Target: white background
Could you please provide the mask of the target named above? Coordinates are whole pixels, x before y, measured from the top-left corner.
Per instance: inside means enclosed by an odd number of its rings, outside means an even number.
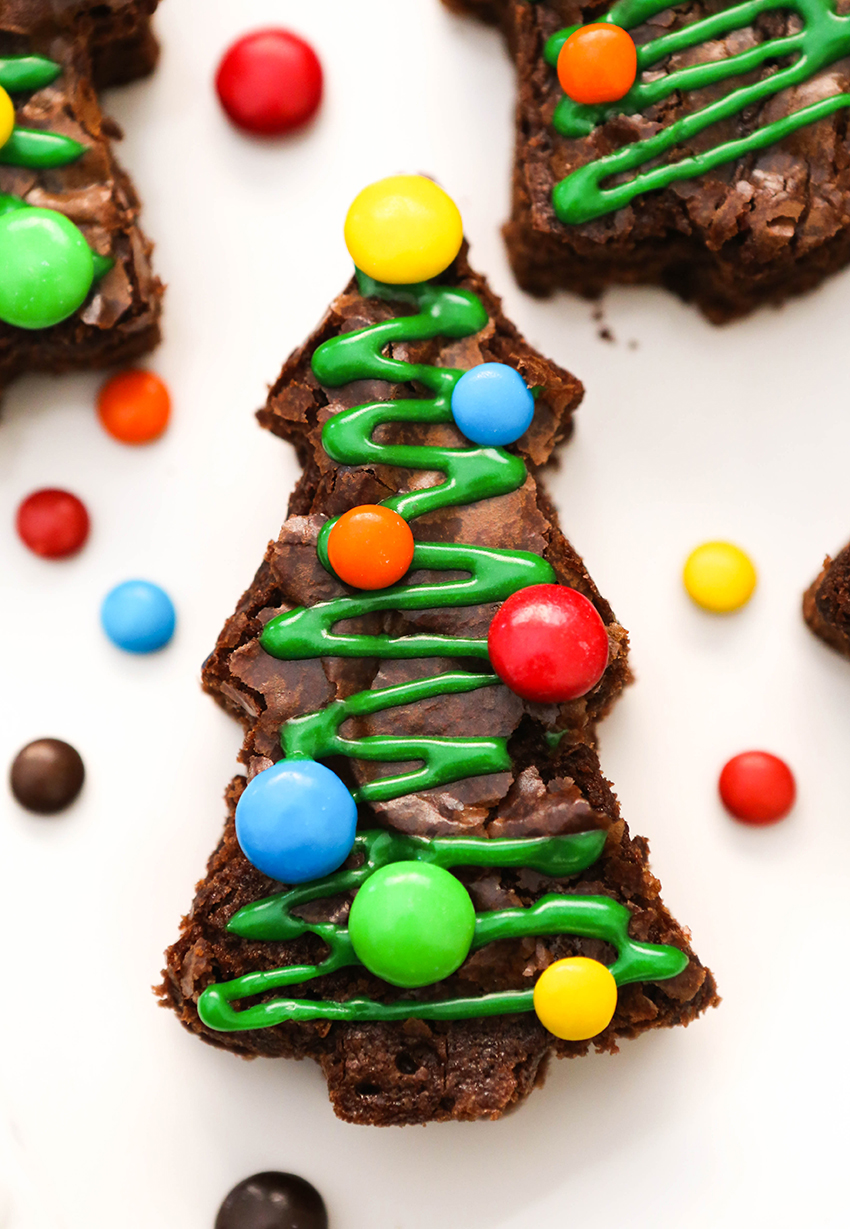
[[[157,76],[107,98],[127,134],[121,153],[145,199],[144,227],[157,240],[156,267],[168,284],[164,345],[150,361],[174,392],[174,425],[158,444],[133,450],[108,439],[92,413],[97,376],[21,380],[6,397],[0,433],[0,571],[3,644],[0,766],[32,737],[61,736],[80,748],[89,776],[80,802],[56,820],[33,818],[1,795],[0,1081],[29,1194],[19,1184],[15,1229],[211,1229],[218,1204],[233,1183],[264,1167],[294,1170],[320,1187],[336,1229],[530,1229],[539,1225],[681,1229],[843,1225],[848,1079],[844,1038],[850,1000],[844,957],[850,839],[850,666],[810,636],[799,615],[801,591],[850,534],[847,273],[791,306],[718,330],[660,290],[614,291],[605,301],[606,342],[588,303],[565,296],[537,303],[514,286],[498,232],[508,209],[514,75],[496,32],[448,16],[435,0],[166,0],[157,19],[164,52]],[[350,273],[341,227],[349,199],[373,178],[421,169],[436,175],[461,206],[476,266],[487,273],[529,341],[583,378],[589,391],[553,487],[565,529],[632,636],[637,681],[602,728],[601,755],[633,831],[648,834],[668,905],[692,929],[697,951],[716,970],[724,1005],[690,1028],[647,1036],[616,1055],[560,1064],[520,1112],[502,1122],[380,1130],[337,1122],[313,1064],[239,1060],[190,1038],[149,993],[223,820],[222,791],[233,772],[241,732],[198,688],[199,666],[282,521],[297,469],[289,448],[258,427],[252,416],[290,349],[303,340]],[[318,124],[295,140],[261,145],[228,128],[211,89],[217,59],[234,36],[268,22],[291,25],[314,43],[326,68],[327,98]],[[786,756],[798,776],[800,801],[792,817],[772,830],[745,830],[726,817],[716,798],[716,776],[727,756],[756,745]],[[136,575],[164,584],[179,608],[177,639],[162,654],[136,659],[114,650],[99,631],[98,604],[111,585]],[[753,554],[761,583],[748,609],[722,620],[696,610],[681,591],[681,562],[695,543],[729,536]],[[19,499],[48,484],[78,492],[93,514],[93,535],[80,558],[56,565],[28,554],[12,532]]]

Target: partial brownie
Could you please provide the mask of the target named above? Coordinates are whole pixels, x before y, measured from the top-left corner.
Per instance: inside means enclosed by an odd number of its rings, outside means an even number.
[[[101,368],[135,359],[159,343],[162,285],[151,270],[151,244],[139,227],[140,202],[132,183],[113,155],[111,140],[122,136],[119,127],[102,113],[93,83],[112,84],[151,70],[157,50],[149,24],[154,2],[141,3],[65,5],[30,4],[6,5],[0,18],[0,56],[39,54],[60,64],[62,72],[53,83],[31,92],[14,94],[17,126],[68,136],[86,147],[81,157],[63,166],[38,168],[0,164],[0,193],[17,197],[29,205],[56,210],[75,222],[94,251],[113,260],[115,265],[94,283],[85,304],[74,314],[47,329],[24,329],[0,322],[0,391],[24,371],[57,372],[82,368]]]
[[[804,616],[812,631],[833,648],[844,655],[850,657],[850,543],[833,560],[827,555],[822,571],[804,595],[803,606]]]
[[[675,122],[745,86],[769,86],[770,79],[793,62],[792,55],[762,56],[761,48],[769,41],[796,37],[804,24],[797,12],[763,5],[753,22],[665,56],[643,74],[644,85],[696,65],[715,64],[749,51],[762,59],[745,74],[691,89],[679,89],[636,113],[616,106],[585,136],[564,136],[553,126],[554,111],[564,97],[553,65],[544,58],[545,41],[561,29],[602,19],[608,6],[565,0],[443,0],[449,8],[501,22],[517,65],[518,93],[512,216],[504,232],[518,283],[533,294],[547,295],[560,288],[595,297],[611,284],[660,284],[695,304],[717,324],[810,289],[850,260],[850,150],[847,139],[847,109],[827,101],[850,90],[850,34],[841,34],[848,48],[798,85],[754,101],[737,114],[714,123],[645,165],[642,170],[708,153],[721,142],[737,142],[807,106],[824,103],[832,111],[759,150],[751,149],[695,177],[642,193],[622,207],[578,224],[560,220],[553,205],[553,189],[572,172],[616,151],[667,130]],[[698,2],[662,8],[645,23],[629,28],[638,47],[733,6],[729,3]],[[603,180],[603,189],[628,182],[635,171]]]
[[[608,630],[611,664],[595,690],[568,705],[528,704],[503,686],[406,705],[357,720],[357,734],[506,736],[513,769],[359,807],[359,825],[423,837],[537,837],[603,830],[607,835],[603,856],[581,874],[556,880],[534,870],[458,869],[478,911],[531,905],[545,894],[596,893],[629,904],[632,938],[672,944],[688,956],[687,968],[672,980],[624,986],[613,1022],[591,1042],[559,1042],[531,1013],[437,1023],[412,1017],[400,1025],[375,1021],[287,1023],[250,1031],[219,1032],[202,1023],[196,1004],[205,988],[254,972],[317,960],[324,946],[312,934],[290,942],[256,942],[228,932],[227,925],[241,908],[281,888],[248,863],[235,838],[233,814],[246,780],[238,777],[229,786],[226,829],[168,958],[160,998],[201,1039],[247,1057],[310,1057],[321,1063],[337,1115],[354,1123],[388,1125],[500,1117],[542,1082],[550,1055],[578,1056],[592,1048],[615,1051],[619,1040],[652,1028],[689,1022],[718,999],[713,978],[694,955],[687,934],[663,907],[644,839],[630,837],[609,784],[601,774],[595,748],[595,726],[628,681],[627,636],[562,533],[537,472],[568,434],[583,391],[578,381],[530,348],[506,318],[484,280],[470,269],[464,252],[440,281],[476,292],[488,310],[489,324],[473,337],[394,344],[392,357],[465,369],[487,360],[509,363],[539,392],[533,425],[515,447],[529,466],[526,484],[511,494],[431,512],[412,524],[417,540],[524,548],[548,558],[561,582],[580,590],[594,603]],[[311,339],[287,361],[259,417],[264,425],[295,446],[304,471],[291,499],[288,518],[204,667],[204,686],[246,729],[241,757],[251,778],[280,757],[281,723],[345,696],[450,669],[450,661],[333,658],[295,661],[272,658],[258,643],[263,625],[280,612],[347,592],[317,561],[316,538],[324,521],[358,504],[378,502],[424,481],[422,472],[380,465],[350,467],[334,463],[322,447],[321,428],[332,414],[367,401],[422,395],[415,387],[362,379],[337,389],[320,385],[310,366],[315,348],[329,339],[412,311],[411,307],[363,296],[354,281],[334,303]],[[604,941],[560,935],[492,943],[471,954],[452,977],[426,991],[451,996],[524,988],[554,959],[579,954],[610,962],[613,952]],[[485,633],[497,605],[372,614],[352,627],[399,636],[416,631],[476,637]],[[362,968],[346,969],[287,990],[294,997],[397,999],[400,992]],[[410,423],[380,427],[382,442],[460,444],[455,428]],[[345,922],[352,897],[350,893],[301,908],[311,921]],[[376,777],[376,764],[344,759],[332,766],[352,787]]]

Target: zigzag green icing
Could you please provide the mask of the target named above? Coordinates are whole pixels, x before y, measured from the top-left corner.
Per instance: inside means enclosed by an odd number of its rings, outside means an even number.
[[[635,170],[665,155],[708,128],[805,81],[850,53],[850,16],[838,16],[829,0],[746,0],[637,47],[638,77],[630,92],[616,103],[590,107],[562,97],[551,120],[558,133],[573,138],[585,136],[611,116],[638,114],[677,92],[685,93],[729,80],[792,56],[791,64],[756,82],[735,88],[729,94],[679,119],[655,135],[598,158],[566,176],[552,191],[556,215],[565,223],[580,224],[623,207],[640,194],[705,174],[713,169],[778,142],[799,129],[850,105],[850,94],[839,93],[804,107],[739,139],[721,142],[705,152],[638,173],[625,182],[602,188],[603,181]],[[804,23],[802,31],[785,37],[769,39],[748,50],[711,63],[693,65],[667,73],[653,81],[641,81],[641,75],[668,57],[753,24],[762,13],[790,10],[799,14]],[[669,0],[622,0],[600,19],[630,30],[671,7]],[[564,42],[578,26],[558,32],[547,41],[544,56],[553,67]]]
[[[346,927],[331,923],[310,924],[292,913],[310,901],[357,889],[379,868],[398,861],[426,861],[446,868],[462,866],[529,867],[556,878],[576,874],[598,860],[606,839],[601,830],[560,837],[509,840],[472,838],[425,839],[376,830],[359,834],[353,851],[364,859],[360,865],[257,902],[241,910],[228,925],[230,932],[254,941],[288,941],[312,933],[329,947],[324,961],[251,974],[206,988],[197,1004],[201,1020],[211,1029],[231,1031],[270,1027],[287,1021],[453,1019],[533,1011],[533,989],[436,1000],[403,998],[387,1002],[358,998],[342,1001],[286,998],[276,992],[359,963]],[[312,368],[326,388],[365,378],[421,384],[433,397],[375,402],[337,413],[323,428],[324,449],[340,464],[393,466],[444,473],[443,483],[393,496],[384,502],[408,520],[442,507],[467,504],[518,489],[528,473],[521,459],[503,449],[387,444],[372,438],[386,423],[452,423],[451,392],[463,372],[390,358],[382,352],[391,343],[471,335],[485,326],[488,317],[479,299],[469,291],[431,284],[409,287],[383,286],[359,274],[361,293],[413,304],[419,311],[331,339],[315,351]],[[287,660],[326,657],[424,658],[453,656],[487,658],[486,640],[417,634],[395,637],[333,632],[335,622],[378,611],[413,610],[501,601],[520,588],[556,580],[548,562],[527,552],[453,544],[416,543],[409,582],[375,593],[357,593],[278,616],[265,625],[260,644],[272,655]],[[421,761],[422,768],[372,781],[353,792],[357,802],[374,802],[512,767],[505,739],[382,735],[346,739],[338,731],[345,720],[444,695],[464,693],[499,684],[498,676],[458,670],[357,694],[285,723],[280,736],[286,759],[339,756],[382,762]],[[619,952],[612,971],[617,983],[673,978],[687,966],[688,958],[675,947],[637,943],[628,936],[629,909],[603,896],[548,895],[529,907],[477,914],[472,949],[500,939],[567,933],[604,939]],[[468,578],[416,583],[417,570],[468,572]],[[322,564],[330,570],[326,547],[333,520],[324,526],[316,549]],[[232,1005],[242,999],[271,994],[269,1001],[239,1010]]]
[[[207,987],[199,999],[198,1012],[205,1026],[224,1032],[270,1027],[287,1021],[332,1020],[400,1021],[411,1017],[442,1020],[520,1013],[533,1010],[533,989],[504,991],[476,997],[463,996],[433,1001],[407,998],[388,1002],[359,998],[342,1001],[276,998],[241,1010],[233,1009],[234,1001],[280,990],[360,963],[353,950],[347,928],[333,923],[309,923],[293,915],[293,909],[310,901],[358,888],[379,868],[398,861],[424,861],[446,868],[467,865],[532,868],[554,877],[578,873],[598,860],[605,842],[605,833],[598,830],[561,837],[507,840],[471,838],[425,839],[376,830],[359,834],[354,851],[364,857],[363,865],[259,901],[239,911],[227,929],[250,940],[286,941],[311,933],[326,943],[330,954],[321,962],[249,974],[228,983]],[[501,939],[566,933],[602,939],[617,949],[617,960],[610,970],[618,986],[640,980],[661,980],[676,976],[687,966],[688,958],[675,947],[636,942],[627,935],[631,912],[623,905],[605,896],[546,895],[530,907],[477,913],[472,950]]]

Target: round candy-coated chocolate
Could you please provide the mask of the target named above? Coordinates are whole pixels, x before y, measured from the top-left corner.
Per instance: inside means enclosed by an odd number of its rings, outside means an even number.
[[[351,793],[339,777],[327,767],[307,758],[280,761],[259,773],[249,783],[238,802],[235,819],[237,839],[247,859],[267,876],[284,883],[295,884],[322,878],[339,868],[351,852],[356,832],[357,808]]]
[[[534,398],[521,376],[513,367],[497,362],[486,362],[467,371],[456,384],[452,395],[451,408],[456,425],[469,440],[482,446],[503,446],[519,439],[530,426],[534,413]]]
[[[101,610],[101,620],[103,628],[110,640],[118,647],[130,653],[143,654],[160,650],[171,640],[175,629],[176,617],[172,601],[163,589],[149,581],[134,579],[122,583],[111,590],[104,600]]]
[[[539,584],[520,590],[506,600],[492,621],[488,637],[488,651],[494,670],[513,691],[524,699],[544,703],[562,703],[582,696],[599,682],[607,666],[609,646],[605,625],[590,601],[574,589],[554,584]]]
[[[383,589],[396,583],[408,572],[413,556],[414,548],[413,534],[407,523],[398,513],[382,505],[361,505],[342,514],[329,534],[327,546],[329,560],[337,576],[348,585],[367,590]]]
[[[557,71],[560,83],[566,94],[576,102],[591,105],[617,101],[626,95],[634,83],[637,72],[637,54],[635,44],[630,34],[624,29],[608,22],[598,22],[578,27],[564,43],[558,58]]]
[[[424,986],[441,980],[455,971],[468,955],[475,928],[475,910],[467,890],[450,872],[432,864],[411,861],[394,863],[376,871],[357,892],[349,915],[349,932],[356,955],[370,971],[392,984],[407,988]]]
[[[101,424],[110,435],[121,442],[134,445],[148,443],[160,437],[167,427],[170,415],[171,401],[168,388],[161,378],[153,372],[141,369],[127,369],[110,378],[102,387],[98,396],[97,411]]]
[[[80,230],[62,214],[50,209],[26,208],[9,212],[0,217],[0,321],[26,329],[45,329],[65,319],[82,305],[91,287],[94,271],[92,252]]]
[[[312,118],[321,103],[323,84],[322,68],[314,49],[306,42],[286,29],[268,28],[249,33],[233,44],[224,55],[216,75],[216,89],[221,103],[228,116],[237,127],[254,135],[269,136],[282,135],[302,126]]]
[[[322,1197],[312,1185],[302,1178],[292,1174],[277,1172],[263,1172],[246,1179],[233,1188],[224,1201],[216,1218],[214,1229],[328,1229],[328,1216]]]
[[[719,791],[723,804],[734,818],[752,825],[766,825],[784,818],[792,808],[796,797],[796,783],[790,768],[781,758],[764,751],[748,751],[737,755],[728,761],[720,774]]]
[[[735,544],[725,541],[711,541],[702,544],[693,550],[686,561],[683,573],[683,580],[687,593],[696,604],[708,611],[721,614],[730,613],[742,607],[750,600],[757,582],[756,570],[749,556]]]
[[[0,149],[7,142],[13,131],[15,122],[15,115],[14,106],[8,92],[2,87],[0,87]]]
[[[16,517],[16,528],[21,539],[30,550],[44,558],[57,559],[64,558],[77,552],[87,540],[90,526],[89,517],[84,504],[72,493],[60,489],[46,488],[30,494],[19,506]]]
[[[559,1038],[572,1041],[586,1040],[596,1036],[607,1027],[614,1015],[618,995],[616,982],[609,969],[598,961],[583,957],[571,957],[556,961],[545,969],[535,985],[533,997],[535,1012],[545,1028]]]
[[[346,246],[357,268],[378,281],[390,284],[409,284],[422,282],[437,276],[455,259],[463,239],[463,227],[460,213],[453,201],[437,184],[422,175],[398,175],[375,182],[361,191],[349,208],[344,229]]]
[[[10,784],[14,797],[25,808],[39,814],[54,814],[67,808],[77,797],[83,785],[85,774],[84,764],[76,749],[64,741],[52,738],[45,738],[31,742],[18,753],[11,767]]]

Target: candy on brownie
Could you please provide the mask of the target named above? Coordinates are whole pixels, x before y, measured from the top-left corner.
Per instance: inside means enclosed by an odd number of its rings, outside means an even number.
[[[805,593],[803,603],[804,616],[811,630],[829,645],[844,655],[850,657],[850,543],[833,559],[827,556],[820,574]]]
[[[810,289],[850,260],[850,160],[845,129],[850,96],[850,16],[827,0],[779,9],[768,0],[746,5],[715,3],[672,4],[667,0],[622,0],[611,7],[566,0],[444,0],[448,7],[501,22],[517,65],[518,93],[512,216],[504,230],[517,281],[530,292],[544,296],[561,287],[592,297],[614,283],[660,283],[696,304],[713,322],[722,322]],[[592,41],[599,25],[625,28],[637,46],[636,78],[624,96],[615,87],[604,102],[592,102],[567,61],[572,54],[593,78]]]
[[[58,372],[74,368],[101,367],[133,359],[158,344],[162,286],[150,268],[151,245],[138,225],[140,205],[133,185],[114,157],[111,141],[122,134],[115,123],[103,115],[94,89],[134,79],[153,69],[158,49],[149,24],[156,0],[115,0],[108,4],[12,0],[0,13],[0,243],[6,275],[0,294],[0,390],[25,370]],[[14,107],[13,125],[3,126],[3,117],[10,100]],[[45,266],[51,273],[32,294],[32,285]],[[65,258],[68,243],[72,248],[70,264]]]
[[[352,206],[345,235],[359,271],[308,341],[289,358],[258,417],[263,425],[294,445],[303,468],[284,524],[204,666],[204,687],[244,726],[243,776],[230,782],[226,827],[168,959],[159,997],[201,1039],[247,1057],[311,1057],[322,1066],[336,1114],[352,1122],[380,1125],[500,1117],[542,1082],[549,1057],[607,1050],[651,1028],[688,1023],[717,1000],[715,982],[662,902],[643,837],[631,837],[597,759],[595,727],[629,680],[627,635],[564,535],[537,473],[571,430],[583,389],[574,377],[534,351],[506,318],[485,280],[470,267],[455,207],[431,181],[405,176],[371,185]]]

